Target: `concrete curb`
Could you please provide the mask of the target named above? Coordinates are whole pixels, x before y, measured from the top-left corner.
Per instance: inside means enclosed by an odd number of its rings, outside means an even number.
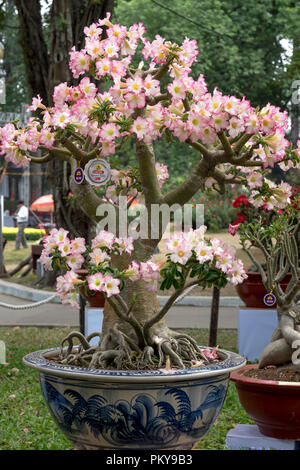
[[[0,280],[0,294],[9,295],[33,302],[38,302],[47,298],[53,295],[53,291],[40,290],[14,283]],[[211,306],[211,297],[207,296],[187,296],[175,305],[209,307]],[[220,307],[237,307],[245,305],[239,297],[220,297]],[[167,302],[168,296],[158,296],[159,302],[162,307]],[[58,296],[52,300],[51,303],[61,303],[61,302]]]
[[[49,297],[55,293],[54,291],[49,291],[36,289],[25,286],[18,284],[1,280],[0,281],[0,294],[10,295],[16,297],[33,302],[38,302],[43,300]],[[51,303],[61,303],[61,302],[58,296],[52,300]]]
[[[180,301],[176,305],[188,306],[211,307],[212,297],[208,296],[187,296]],[[245,306],[244,302],[238,297],[220,297],[220,307],[234,307]],[[159,302],[162,307],[166,303],[169,297],[165,296],[158,296]]]

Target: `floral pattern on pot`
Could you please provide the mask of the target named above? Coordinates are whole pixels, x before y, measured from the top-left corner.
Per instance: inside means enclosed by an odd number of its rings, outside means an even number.
[[[180,383],[180,386],[171,387],[162,385],[127,385],[88,383],[78,380],[72,381],[41,374],[41,382],[43,393],[49,409],[54,419],[69,440],[79,449],[190,449],[206,434],[217,417],[222,407],[226,394],[228,382],[228,375],[216,376],[200,380],[202,384],[189,382]]]
[[[61,348],[54,348],[29,353],[22,359],[25,364],[39,371],[42,390],[47,405],[57,425],[76,449],[117,449],[145,450],[158,449],[192,449],[209,430],[215,421],[223,405],[226,395],[230,373],[244,366],[247,359],[231,351],[217,350],[221,361],[214,364],[170,371],[164,370],[105,370],[85,368],[61,364],[55,360]]]

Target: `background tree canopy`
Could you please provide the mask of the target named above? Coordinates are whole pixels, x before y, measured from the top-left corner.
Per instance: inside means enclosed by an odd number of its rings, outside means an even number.
[[[299,133],[298,105],[291,107],[292,84],[300,75],[300,6],[299,2],[286,0],[190,0],[116,0],[114,4],[113,21],[128,26],[134,23],[143,22],[147,30],[148,39],[153,40],[157,34],[179,44],[186,36],[197,41],[199,50],[198,61],[193,68],[193,77],[203,73],[210,92],[216,87],[224,93],[247,97],[254,106],[262,106],[269,102],[284,109],[288,108],[291,116],[293,143],[297,140]],[[15,5],[24,2],[20,0],[3,0],[0,4],[0,39],[4,46],[4,55],[3,68],[6,74],[7,90],[7,102],[5,106],[0,106],[2,110],[17,111],[22,102],[28,102],[33,91],[25,72],[24,59],[20,41],[24,42],[24,31]],[[167,142],[163,139],[154,145],[160,162],[168,164],[172,178],[166,187],[178,183],[187,172],[197,156],[191,148],[188,160],[186,153],[186,147],[178,142]],[[33,16],[40,8],[45,41],[49,34],[49,24],[53,23],[50,10],[54,3],[68,3],[82,9],[82,16],[89,4],[99,4],[98,0],[91,2],[84,0],[60,0],[46,1],[30,0],[36,7]],[[130,141],[118,156],[120,164],[134,163],[134,143]],[[55,23],[60,27],[69,18],[60,18]],[[281,174],[273,174],[277,178],[281,178]]]
[[[249,0],[245,2],[241,0],[145,0],[117,0],[113,15],[114,21],[128,26],[134,23],[143,22],[147,30],[148,37],[152,40],[158,34],[173,42],[181,43],[186,36],[197,40],[199,51],[198,60],[193,69],[193,76],[204,75],[210,93],[217,87],[223,93],[248,98],[253,106],[263,106],[269,102],[287,110],[293,92],[292,83],[299,76],[300,62],[293,52],[293,41],[300,36],[300,4],[286,0]],[[162,140],[154,144],[160,161],[169,165],[172,178],[168,185],[177,184],[188,170],[189,162],[198,157],[191,148],[189,158],[186,158],[186,147],[177,142],[171,143]],[[121,157],[126,160],[130,159],[130,148]],[[281,179],[282,175],[278,172],[273,176],[277,179]]]
[[[145,24],[148,35],[153,41],[157,33],[173,42],[181,43],[186,36],[197,41],[199,49],[198,62],[194,68],[195,76],[203,72],[210,92],[216,87],[224,93],[233,94],[241,98],[245,95],[254,106],[263,105],[268,102],[280,106],[286,106],[290,87],[286,79],[285,52],[281,40],[293,32],[290,21],[293,16],[300,13],[300,6],[292,6],[293,2],[278,0],[248,0],[244,2],[240,0],[164,0],[118,0],[114,12],[114,19],[127,25],[141,21]]]

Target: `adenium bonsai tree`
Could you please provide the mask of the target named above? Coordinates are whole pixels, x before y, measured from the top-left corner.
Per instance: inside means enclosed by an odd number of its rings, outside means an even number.
[[[293,353],[297,353],[300,345],[300,307],[296,304],[300,298],[300,267],[298,237],[300,224],[299,203],[299,198],[294,197],[290,204],[286,207],[284,213],[280,211],[272,217],[267,226],[264,221],[264,215],[260,215],[256,220],[241,223],[236,227],[243,247],[262,276],[262,281],[267,291],[273,295],[273,299],[277,304],[278,324],[272,335],[271,340],[262,353],[259,362],[259,369],[270,365],[299,367],[298,363],[293,361]],[[265,263],[261,264],[252,248],[258,249],[263,255]],[[286,289],[283,289],[281,283],[289,272],[290,279]]]
[[[197,58],[197,42],[186,38],[181,45],[169,42],[158,35],[152,43],[146,39],[142,22],[129,27],[112,24],[109,15],[83,30],[86,37],[84,49],[77,51],[74,46],[70,53],[70,68],[79,85],[71,87],[65,82],[55,87],[53,98],[54,106],[46,108],[39,97],[33,99],[30,109],[34,113],[24,130],[14,123],[2,127],[0,150],[4,157],[18,166],[27,166],[31,161],[43,163],[57,158],[71,166],[71,184],[73,197],[91,219],[91,229],[101,221],[101,205],[109,203],[120,219],[119,194],[128,197],[129,206],[133,200],[141,201],[147,210],[149,229],[154,206],[178,204],[183,207],[199,189],[216,190],[225,193],[227,185],[240,184],[249,186],[255,205],[284,210],[290,199],[292,187],[284,182],[276,186],[264,178],[275,163],[285,170],[299,167],[300,143],[295,151],[285,138],[288,122],[288,115],[269,103],[261,109],[251,107],[249,101],[232,96],[226,96],[216,89],[209,94],[203,75],[193,79],[192,66]],[[191,361],[206,360],[207,356],[199,351],[192,339],[169,330],[164,317],[171,304],[190,284],[223,287],[227,282],[240,283],[244,277],[244,269],[229,247],[205,238],[203,228],[185,233],[175,233],[168,242],[169,253],[161,266],[154,263],[153,253],[166,228],[161,221],[157,235],[132,240],[118,234],[118,223],[114,235],[101,230],[93,240],[91,246],[86,246],[83,240],[70,240],[62,230],[54,231],[45,242],[44,262],[52,270],[55,266],[68,271],[58,278],[58,290],[65,300],[82,281],[91,292],[103,291],[107,299],[104,311],[103,332],[97,349],[91,350],[87,341],[81,337],[82,348],[76,358],[65,358],[66,362],[81,359],[99,367],[110,364],[115,367],[145,367],[155,361],[162,366],[168,362],[175,367],[190,365]],[[90,161],[99,157],[109,160],[128,139],[135,139],[137,166],[133,168],[114,168],[104,199],[86,179],[78,185],[72,180],[76,167],[84,168]],[[155,141],[164,137],[178,140],[186,145],[187,155],[191,146],[199,152],[199,160],[182,183],[169,192],[164,191],[163,183],[167,176],[167,168],[156,160],[154,149]],[[161,288],[175,287],[175,292],[160,310],[155,289],[157,280]],[[88,276],[84,281],[75,274],[80,266],[88,270]],[[105,81],[106,91],[101,93],[96,84]],[[72,340],[79,334],[75,333],[68,337],[72,357]],[[44,155],[39,158],[33,154],[40,148]],[[138,44],[144,61],[138,62]],[[106,39],[101,36],[105,27]]]
[[[79,290],[86,297],[102,292],[119,319],[116,323],[103,331],[98,345],[91,347],[89,341],[99,334],[96,332],[86,339],[76,331],[64,339],[63,346],[67,341],[69,346],[60,359],[65,363],[100,368],[107,367],[112,363],[119,368],[143,368],[166,365],[170,369],[171,365],[182,368],[202,365],[217,359],[217,349],[212,352],[208,349],[200,350],[192,338],[184,334],[168,331],[162,321],[172,305],[185,290],[196,285],[205,287],[215,285],[221,288],[229,282],[235,285],[244,279],[245,273],[241,262],[235,259],[235,249],[224,244],[218,239],[205,239],[206,226],[202,226],[196,230],[190,229],[187,233],[176,232],[165,240],[168,252],[164,261],[157,263],[151,258],[144,262],[133,261],[124,269],[117,267],[116,258],[128,256],[132,259],[134,251],[134,240],[130,237],[116,237],[112,232],[100,231],[88,247],[83,238],[69,239],[67,230],[54,228],[44,240],[44,248],[41,259],[47,269],[63,270],[67,272],[57,278],[57,290],[62,302],[77,305],[77,294]],[[159,285],[162,290],[174,287],[175,291],[161,309],[148,305],[149,315],[142,317],[143,310],[135,310],[139,302],[134,286],[142,281],[148,291],[155,292]],[[81,347],[74,354],[73,343],[74,338],[80,339]],[[131,296],[129,301],[122,296],[122,291],[131,288]]]

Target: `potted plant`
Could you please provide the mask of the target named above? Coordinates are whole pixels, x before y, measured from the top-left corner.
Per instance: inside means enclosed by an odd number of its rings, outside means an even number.
[[[190,229],[189,233],[177,232],[166,241],[169,251],[164,262],[155,263],[154,259],[139,263],[133,260],[129,266],[121,270],[113,265],[114,256],[132,255],[134,247],[132,238],[115,237],[111,232],[100,231],[89,247],[82,238],[69,239],[67,230],[54,228],[49,236],[44,238],[44,248],[41,259],[47,269],[66,270],[57,279],[57,290],[62,302],[76,305],[78,291],[88,299],[103,295],[119,320],[105,327],[102,335],[96,332],[87,338],[77,331],[69,334],[62,342],[62,349],[34,352],[24,358],[25,363],[40,370],[42,388],[48,406],[55,420],[69,439],[78,448],[138,448],[143,445],[147,448],[191,448],[208,430],[218,414],[225,398],[230,371],[242,366],[246,361],[237,354],[210,348],[199,348],[193,339],[186,334],[166,331],[162,320],[177,298],[193,285],[223,287],[229,282],[235,284],[243,279],[244,272],[241,264],[220,241],[205,239],[205,226],[196,230]],[[149,291],[174,287],[175,291],[166,304],[146,321],[132,314],[133,307],[140,305],[141,299],[132,295],[129,303],[120,295],[126,284],[128,288],[141,281]],[[89,341],[96,336],[102,336],[97,345],[92,346]],[[80,346],[74,344],[79,340]]]
[[[236,288],[238,294],[248,308],[276,308],[276,303],[271,306],[266,305],[263,300],[267,292],[262,280],[261,274],[256,265],[252,264],[247,271],[247,277],[242,283],[237,285]],[[262,225],[269,225],[276,214],[276,211],[272,210],[268,210],[264,207],[255,207],[255,205],[249,201],[249,195],[245,194],[241,194],[233,201],[232,206],[237,210],[237,220],[230,224],[228,230],[229,233],[235,234],[240,223],[248,223],[260,217]],[[300,192],[298,187],[292,188],[291,203],[293,205],[297,204]],[[285,277],[281,282],[281,288],[285,291],[292,275],[288,272]],[[267,268],[266,264],[261,264],[265,272]],[[253,245],[256,246],[254,241],[252,241]]]
[[[299,209],[294,203],[286,208],[285,213],[275,215],[269,225],[265,225],[262,217],[255,222],[241,224],[238,229],[243,246],[261,274],[262,280],[267,293],[263,299],[270,305],[277,303],[278,325],[272,335],[270,342],[263,351],[258,364],[248,365],[236,372],[232,373],[231,378],[236,384],[241,403],[257,424],[262,433],[271,437],[291,439],[300,439],[300,410],[299,406],[300,388],[300,309],[296,302],[300,299],[300,277],[299,254],[297,239],[300,222]],[[259,247],[265,259],[266,270],[253,253],[253,246]],[[281,282],[290,271],[290,279],[287,286],[283,290]]]
[[[165,231],[167,221],[156,212],[168,210],[184,208],[199,190],[226,192],[227,185],[249,185],[258,205],[270,204],[283,209],[290,199],[291,187],[285,183],[274,185],[264,179],[274,160],[287,169],[299,165],[298,155],[290,146],[284,136],[288,123],[288,114],[269,104],[261,109],[252,107],[247,100],[225,95],[216,89],[209,94],[203,76],[192,78],[191,68],[197,57],[197,43],[186,38],[180,46],[157,35],[152,43],[146,39],[144,25],[140,23],[127,27],[112,23],[109,16],[85,28],[85,47],[78,52],[74,46],[70,53],[70,69],[79,83],[75,87],[62,83],[55,87],[52,107],[46,108],[39,97],[34,98],[30,109],[34,115],[23,130],[15,122],[1,128],[0,153],[18,166],[27,166],[29,162],[44,163],[57,158],[69,165],[73,200],[84,210],[97,234],[91,246],[79,237],[71,242],[63,230],[53,233],[46,243],[43,259],[47,268],[65,269],[66,273],[58,278],[58,289],[64,301],[75,303],[76,287],[95,292],[100,288],[106,297],[102,332],[96,350],[78,333],[69,335],[61,357],[61,350],[35,352],[25,358],[25,363],[39,370],[44,394],[54,417],[77,448],[190,448],[210,427],[223,403],[230,371],[243,365],[244,359],[233,353],[198,347],[191,338],[171,331],[165,321],[165,312],[191,282],[199,285],[222,287],[227,282],[240,282],[244,277],[243,264],[234,258],[234,251],[216,240],[205,240],[202,224],[194,231],[175,229],[164,264],[160,267],[151,258]],[[198,158],[190,173],[175,187],[165,191],[163,184],[168,176],[166,165],[156,161],[153,143],[162,137],[171,142],[177,139],[186,146],[188,160],[190,151],[197,151]],[[112,158],[130,138],[135,141],[137,166],[124,168],[115,165]],[[156,293],[156,282],[162,288],[174,287],[175,291],[161,310]],[[128,209],[135,199],[146,208],[128,225]],[[76,271],[87,268],[88,276],[81,280]],[[94,82],[105,81],[105,91],[101,93]],[[41,158],[34,154],[39,148],[43,154]],[[143,61],[136,60],[140,49]],[[81,345],[73,345],[76,337]]]

